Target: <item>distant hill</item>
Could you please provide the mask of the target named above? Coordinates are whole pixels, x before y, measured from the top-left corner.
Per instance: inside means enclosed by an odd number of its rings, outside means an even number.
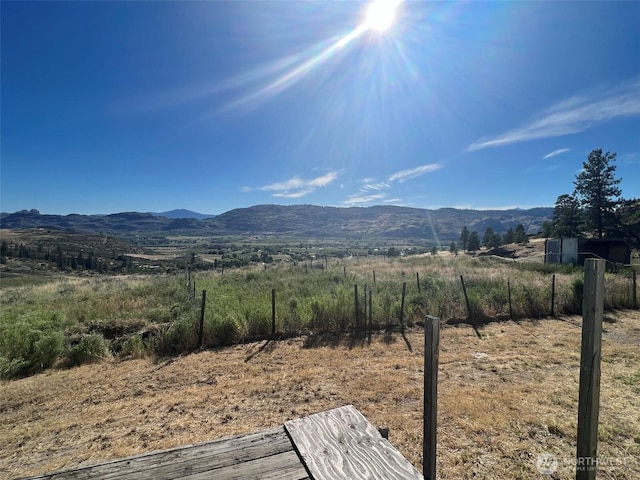
[[[211,218],[215,216],[210,214],[203,214],[188,210],[184,209],[175,209],[169,211],[157,213],[151,212],[150,213],[155,216],[160,216],[168,218],[179,219],[194,219],[201,220],[207,218]]]
[[[235,209],[214,217],[198,219],[191,216],[182,217],[179,210],[161,214],[126,212],[107,215],[44,215],[36,210],[23,210],[18,212],[0,214],[0,227],[13,229],[24,228],[45,228],[84,232],[120,234],[172,234],[217,236],[230,235],[252,235],[285,236],[303,238],[370,239],[419,239],[444,243],[458,240],[464,225],[482,235],[489,226],[498,234],[521,223],[530,234],[540,232],[543,220],[551,220],[553,208],[544,208],[501,210],[473,210],[446,208],[432,210],[394,206],[355,207],[345,208],[304,205],[283,206],[279,205],[258,205],[247,208]]]

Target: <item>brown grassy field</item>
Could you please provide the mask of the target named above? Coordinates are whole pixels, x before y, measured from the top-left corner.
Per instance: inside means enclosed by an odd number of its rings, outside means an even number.
[[[390,441],[420,470],[421,466],[423,354],[423,334],[419,328],[408,333],[405,340],[399,333],[374,335],[371,340],[295,339],[247,344],[214,351],[206,351],[166,361],[146,359],[105,362],[69,370],[53,370],[25,379],[0,384],[0,478],[12,478],[264,429],[294,418],[352,403],[374,424],[390,427]],[[552,452],[561,464],[551,479],[574,479],[571,463],[575,454],[580,345],[580,317],[495,323],[475,329],[465,325],[444,327],[441,334],[438,428],[438,477],[444,479],[543,479],[534,465],[539,454]],[[599,479],[639,479],[640,471],[640,311],[607,314],[603,339],[603,352],[599,455],[607,464],[600,469]]]

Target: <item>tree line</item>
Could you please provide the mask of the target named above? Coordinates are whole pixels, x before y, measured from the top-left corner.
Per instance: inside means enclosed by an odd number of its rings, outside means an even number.
[[[619,185],[622,179],[615,177],[616,166],[615,162],[617,154],[596,149],[589,154],[581,171],[576,175],[573,192],[560,195],[555,203],[552,221],[543,223],[543,236],[566,238],[584,236],[600,238],[623,238],[636,247],[640,247],[640,199],[624,199]]]
[[[576,175],[573,192],[558,196],[554,208],[552,220],[543,222],[541,234],[543,238],[555,237],[562,238],[576,237],[619,238],[623,239],[636,248],[640,248],[640,199],[624,199],[619,185],[622,179],[615,177],[615,162],[617,154],[596,149],[589,154],[580,172]],[[525,243],[529,240],[523,227],[520,223],[514,230],[510,229],[502,235],[495,233],[491,227],[487,228],[481,240],[477,232],[469,231],[467,227],[462,228],[460,239],[462,249],[466,251],[477,251],[482,246],[492,248],[511,243]],[[458,248],[452,243],[451,251]]]
[[[497,248],[503,245],[515,243],[522,244],[528,243],[529,238],[523,225],[519,223],[515,228],[510,228],[502,235],[494,231],[492,227],[488,227],[485,231],[481,240],[477,231],[470,231],[466,226],[462,229],[460,237],[460,246],[465,251],[478,251],[482,245],[487,248]],[[450,250],[455,253],[458,247],[453,241]]]

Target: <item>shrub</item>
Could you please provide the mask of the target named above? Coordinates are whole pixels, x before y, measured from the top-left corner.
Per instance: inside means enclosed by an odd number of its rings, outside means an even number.
[[[271,321],[270,317],[263,312],[252,312],[248,310],[245,310],[245,321],[247,333],[248,336],[257,336],[269,334],[271,330]]]
[[[6,357],[0,356],[0,380],[7,380],[15,378],[25,374],[23,373],[27,370],[28,364],[24,359],[18,358],[10,359]]]
[[[161,355],[175,355],[195,350],[198,346],[198,332],[196,322],[192,319],[183,319],[173,324],[167,331],[163,333],[158,341],[156,348],[156,352]]]
[[[60,332],[52,332],[44,335],[34,342],[33,347],[33,354],[30,360],[34,369],[44,369],[48,368],[54,364],[56,360],[63,356],[65,340],[64,335]]]
[[[72,365],[80,365],[90,363],[96,363],[101,361],[110,357],[109,345],[106,339],[100,334],[90,334],[82,338],[78,344],[71,348],[69,355],[69,359]]]
[[[234,345],[240,337],[240,331],[237,323],[233,315],[229,315],[213,323],[211,330],[211,334],[213,338],[213,344],[217,346],[223,346]]]
[[[131,358],[135,359],[144,358],[147,353],[147,347],[142,339],[139,335],[133,335],[126,340],[122,345],[122,347],[119,353],[120,357],[125,358]]]

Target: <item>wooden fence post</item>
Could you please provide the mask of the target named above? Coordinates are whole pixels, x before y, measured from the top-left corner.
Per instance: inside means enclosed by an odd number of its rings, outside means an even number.
[[[416,272],[416,277],[417,283],[418,293],[421,293],[420,283],[419,276],[419,272]]]
[[[364,288],[364,294],[363,311],[364,321],[366,327],[367,317],[367,286],[365,283]]]
[[[511,281],[507,280],[508,294],[509,313],[511,319],[513,319],[512,303],[511,298],[511,293],[510,282]]]
[[[553,274],[552,279],[551,299],[551,317],[553,317],[555,313],[554,305],[555,301],[555,274]]]
[[[359,324],[359,311],[358,292],[358,288],[356,283],[354,286],[354,293],[355,313],[355,331],[357,331]]]
[[[637,295],[637,285],[636,272],[635,267],[632,271],[632,284],[633,292],[632,290],[633,307],[634,309],[638,309]]]
[[[373,272],[373,283],[376,284],[376,274],[374,269]]]
[[[203,346],[204,336],[203,338],[204,328],[205,307],[206,303],[206,290],[202,290],[202,297],[200,317],[199,330],[199,347],[202,348]]]
[[[463,277],[461,274],[460,277],[462,285],[464,295],[468,313],[468,316],[470,319],[471,315],[471,309],[469,299],[468,297],[466,288]]]
[[[369,331],[373,330],[372,329],[372,292],[373,291],[369,290]]]
[[[423,476],[425,480],[436,480],[436,437],[437,415],[437,395],[438,373],[439,339],[439,333],[440,325],[439,318],[431,316],[427,316],[425,321],[424,368],[424,395],[423,432]]]
[[[406,294],[406,282],[403,283],[402,292],[401,306],[400,317],[400,322],[401,330],[404,334],[405,331],[404,316],[405,292]]]
[[[272,307],[272,334],[276,334],[276,290],[272,289],[271,295]]]
[[[603,310],[605,261],[601,259],[586,259],[585,263],[583,309],[582,339],[581,348],[577,441],[576,480],[595,480],[596,476],[600,380],[601,345]]]

